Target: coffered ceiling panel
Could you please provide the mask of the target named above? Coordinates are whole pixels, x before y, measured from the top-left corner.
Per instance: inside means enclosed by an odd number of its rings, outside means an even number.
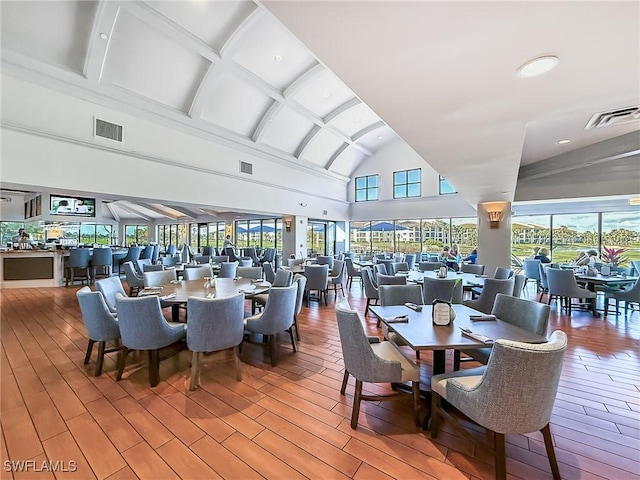
[[[251,29],[245,32],[238,41],[233,60],[281,91],[285,90],[296,79],[306,71],[317,64],[316,60],[304,46],[272,17],[268,15],[262,15],[255,22]]]
[[[195,94],[206,72],[210,65],[209,61],[151,27],[146,23],[126,11],[121,11],[111,37],[103,75],[102,82],[114,84],[136,93],[184,112],[188,112]]]
[[[324,69],[294,93],[291,97],[293,99],[320,117],[323,118],[338,107],[355,98],[354,93],[330,71]]]
[[[250,14],[256,7],[256,3],[249,1],[224,1],[208,2],[200,0],[190,0],[186,1],[152,1],[148,4],[217,50],[220,51],[227,40],[233,32]]]
[[[366,157],[362,151],[353,146],[349,146],[339,154],[328,169],[334,172],[346,176],[351,176],[352,173],[357,167]]]
[[[357,143],[371,150],[378,150],[384,146],[394,141],[396,141],[400,138],[387,125],[383,125],[379,128],[377,128],[359,138],[358,139]]]
[[[91,31],[97,7],[97,2],[90,1],[72,2],[54,2],[46,1],[40,2],[25,1],[21,2],[2,2],[1,8],[2,46],[35,58],[46,63],[80,73],[83,71]]]
[[[360,103],[340,113],[328,123],[342,132],[349,137],[353,137],[356,133],[373,124],[380,121],[380,118],[364,103]]]
[[[224,72],[217,78],[202,112],[202,118],[206,120],[248,137],[252,135],[259,122],[273,102],[270,97],[253,86],[229,73]]]
[[[326,129],[321,129],[309,142],[300,157],[304,159],[316,164],[324,167],[327,163],[327,159],[331,158],[336,151],[344,144],[344,140],[337,135]]]
[[[314,126],[312,122],[299,113],[288,107],[283,107],[268,123],[261,142],[293,155],[297,150],[301,143]]]

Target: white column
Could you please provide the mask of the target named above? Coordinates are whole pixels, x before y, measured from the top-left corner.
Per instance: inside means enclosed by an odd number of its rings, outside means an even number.
[[[511,202],[486,202],[477,205],[478,225],[478,258],[477,263],[485,265],[485,273],[492,276],[495,271],[496,267],[510,267],[511,261]],[[499,220],[496,222],[490,222],[490,212],[499,212]]]
[[[283,234],[283,260],[290,257],[291,254],[294,254],[296,258],[307,257],[307,230],[308,218],[300,216],[285,216],[283,219],[283,225],[285,226]],[[291,221],[291,225],[288,231],[286,227],[287,221]]]

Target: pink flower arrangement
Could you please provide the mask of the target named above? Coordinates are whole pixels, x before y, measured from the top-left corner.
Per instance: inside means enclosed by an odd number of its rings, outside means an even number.
[[[616,266],[627,261],[629,259],[622,254],[626,251],[626,248],[618,248],[602,246],[601,261],[602,259],[603,263],[610,264]]]

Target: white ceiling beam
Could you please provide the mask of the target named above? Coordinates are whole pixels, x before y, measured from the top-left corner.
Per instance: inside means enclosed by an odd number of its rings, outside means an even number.
[[[325,167],[328,171],[329,170],[333,164],[346,148],[348,148],[349,144],[347,143],[343,143],[334,153],[326,164],[325,163]]]
[[[83,71],[86,78],[91,84],[98,84],[102,75],[109,43],[111,41],[113,32],[120,9],[119,5],[115,2],[101,0],[98,6],[96,17],[93,25]],[[107,35],[106,39],[101,38],[101,35]]]
[[[321,131],[321,127],[315,124],[300,143],[295,152],[294,155],[296,158],[300,158],[303,154],[309,144],[309,143],[314,136]]]
[[[146,203],[139,203],[140,206],[148,210],[152,211],[165,217],[169,218],[173,220],[176,220],[180,217],[176,215],[172,215],[150,204]]]
[[[109,203],[105,203],[107,207],[114,219],[115,220],[118,222],[120,222],[120,217],[116,211],[113,204],[110,201]]]
[[[336,108],[324,117],[324,122],[327,123],[331,122],[334,119],[341,114],[352,108],[361,104],[362,102],[356,96]]]
[[[379,121],[364,128],[359,131],[352,137],[352,142],[356,142],[361,138],[367,134],[370,133],[375,130],[386,126],[385,122]]]
[[[130,202],[121,200],[117,201],[112,203],[114,203],[120,208],[128,212],[145,220],[150,222],[154,220],[153,218],[143,214],[134,208],[130,205]]]
[[[183,214],[183,217],[194,218],[193,214],[194,213],[184,207],[172,205],[166,205],[167,207],[179,212]]]
[[[206,103],[211,97],[216,81],[219,77],[222,70],[221,68],[217,68],[219,64],[217,63],[211,63],[198,88],[189,111],[189,116],[192,118],[200,119]]]
[[[303,87],[308,84],[325,71],[325,67],[318,63],[316,63],[304,72],[297,78],[285,89],[284,94],[285,99],[293,95]]]
[[[269,124],[272,120],[279,112],[283,107],[283,103],[279,102],[274,102],[268,110],[265,113],[256,128],[251,137],[253,141],[257,144],[261,141]]]
[[[222,58],[231,58],[237,50],[238,47],[242,38],[265,13],[263,9],[256,7],[240,24],[229,36],[221,48],[220,53]]]

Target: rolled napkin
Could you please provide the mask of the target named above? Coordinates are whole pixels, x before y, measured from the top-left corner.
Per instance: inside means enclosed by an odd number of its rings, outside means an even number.
[[[462,334],[482,343],[489,344],[493,343],[493,340],[486,336],[476,332],[472,332],[471,330],[463,328],[461,328],[461,330]]]
[[[389,319],[385,319],[386,323],[408,323],[409,319],[407,315],[400,315]]]
[[[491,321],[496,320],[496,316],[491,314],[478,314],[474,315],[470,315],[470,319],[474,321]]]

